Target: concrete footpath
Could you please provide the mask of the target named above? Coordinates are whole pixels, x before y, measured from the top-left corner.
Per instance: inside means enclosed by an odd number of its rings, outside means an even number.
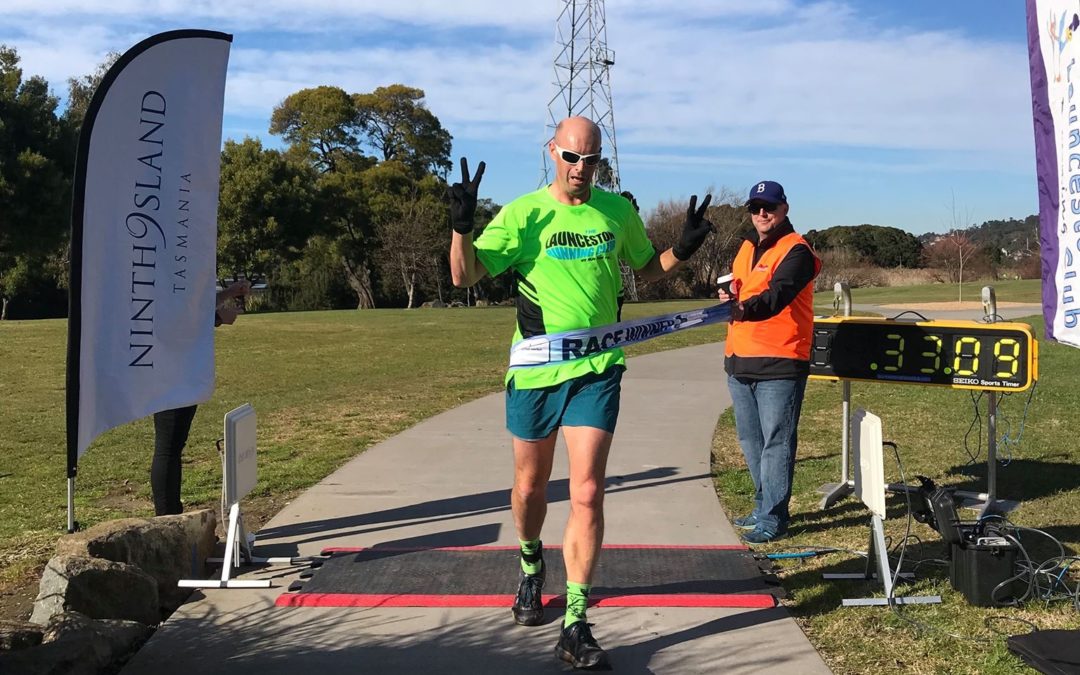
[[[248,572],[241,578],[271,578],[273,589],[218,589],[195,592],[122,671],[122,675],[245,673],[444,673],[521,674],[567,672],[570,668],[553,657],[562,613],[549,609],[546,623],[538,627],[514,626],[509,608],[292,608],[273,605],[302,568],[275,568]],[[438,415],[366,451],[289,504],[258,533],[257,556],[317,555],[323,547],[517,545],[508,503],[512,469],[509,434],[504,430],[503,394],[494,394]],[[703,545],[740,543],[719,504],[710,477],[710,448],[716,420],[731,403],[722,370],[722,343],[633,358],[623,382],[622,411],[609,462],[605,544]],[[619,673],[830,673],[828,668],[785,609],[633,608],[590,608],[594,631]],[[549,490],[550,505],[543,537],[551,545],[560,544],[568,511],[565,449],[561,440]]]

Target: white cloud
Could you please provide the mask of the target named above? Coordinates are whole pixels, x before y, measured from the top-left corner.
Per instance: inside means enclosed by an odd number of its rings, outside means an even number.
[[[863,28],[856,33],[846,21],[816,24],[813,17],[795,17],[798,25],[786,24],[750,31],[695,24],[686,26],[677,36],[630,24],[626,40],[635,47],[622,53],[613,75],[621,136],[631,142],[731,146],[835,145],[919,149],[1014,149],[1031,144],[1026,52],[1022,45],[982,43],[951,33],[902,34]]]
[[[500,26],[517,29],[530,25],[543,26],[549,21],[551,8],[540,2],[505,3],[494,0],[474,0],[452,3],[441,0],[401,0],[393,3],[383,0],[231,0],[227,2],[216,0],[6,0],[0,10],[0,18],[23,19],[46,19],[62,22],[93,20],[132,24],[140,22],[213,21],[222,25],[222,29],[299,30],[325,32],[344,30],[367,32],[390,23],[396,24],[451,27]]]
[[[519,133],[533,127],[538,135],[543,111],[535,104],[548,92],[545,54],[499,47],[474,49],[470,54],[447,53],[421,46],[413,48],[394,50],[385,48],[338,51],[311,51],[300,53],[234,49],[227,86],[226,109],[231,113],[269,116],[270,110],[287,96],[303,88],[327,84],[338,86],[349,92],[363,92],[394,83],[403,83],[424,89],[428,106],[456,136],[487,135],[486,126],[518,128]]]
[[[883,148],[903,150],[1017,153],[1031,146],[1026,53],[1022,44],[981,42],[956,32],[903,32],[876,25],[850,5],[834,2],[707,0],[623,0],[607,3],[608,43],[617,58],[611,74],[620,146],[637,150],[751,148]],[[553,96],[552,43],[558,3],[481,0],[453,3],[436,0],[241,0],[233,3],[204,0],[5,0],[0,9],[0,41],[17,47],[26,74],[42,74],[61,95],[67,78],[91,73],[108,51],[122,51],[157,30],[201,25],[235,33],[227,87],[226,114],[267,121],[274,105],[303,87],[334,84],[354,93],[397,81],[425,89],[429,106],[458,139],[537,141],[543,133],[547,101]],[[265,135],[265,122],[251,131]]]
[[[509,28],[516,32],[535,32],[551,36],[555,16],[560,10],[558,2],[507,2],[503,0],[469,0],[465,3],[437,0],[232,0],[225,2],[218,0],[6,0],[0,8],[0,19],[69,22],[92,20],[130,23],[212,20],[237,28],[319,31],[370,30],[390,24],[464,28],[490,26]],[[639,20],[681,22],[686,20],[758,16],[773,17],[793,13],[798,5],[792,0],[683,0],[675,6],[664,0],[620,0],[608,4],[607,15],[624,13]],[[832,8],[832,3],[818,3],[821,8]]]

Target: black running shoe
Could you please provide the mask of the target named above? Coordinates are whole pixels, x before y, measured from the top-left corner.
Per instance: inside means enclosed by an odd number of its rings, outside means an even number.
[[[578,621],[568,626],[563,628],[558,642],[555,648],[555,654],[558,659],[570,663],[574,668],[596,670],[610,670],[611,666],[607,654],[599,645],[591,634],[590,625],[584,621]]]
[[[541,562],[541,568],[539,573],[534,575],[527,575],[522,571],[515,601],[512,610],[515,622],[519,625],[532,626],[541,625],[543,618],[542,591],[546,576],[546,566],[543,562],[542,548],[538,555]]]

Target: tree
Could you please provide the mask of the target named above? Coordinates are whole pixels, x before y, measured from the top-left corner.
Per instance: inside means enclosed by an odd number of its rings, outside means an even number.
[[[348,285],[339,263],[339,255],[334,249],[334,241],[323,235],[315,235],[306,242],[300,257],[280,264],[268,282],[268,294],[259,298],[267,308],[292,311],[304,311],[347,308],[356,297]]]
[[[870,264],[880,267],[917,267],[922,261],[922,245],[914,235],[894,227],[864,224],[856,226],[837,226],[828,228],[822,231],[810,230],[805,236],[808,242],[819,252],[843,249],[848,255],[864,259]]]
[[[514,295],[514,274],[503,274],[493,278],[487,274],[470,288],[463,289],[465,296],[465,305],[471,305],[470,296],[474,297],[476,302],[502,302]],[[474,240],[478,238],[483,231],[501,210],[501,206],[489,198],[482,198],[478,200],[475,218]],[[445,257],[445,253],[440,251],[440,261]],[[449,236],[449,223],[446,223],[447,232]]]
[[[449,247],[449,231],[445,226],[448,221],[447,207],[441,198],[442,189],[435,177],[430,176],[410,185],[408,191],[400,194],[386,193],[385,197],[376,201],[377,207],[373,215],[377,235],[382,244],[379,263],[384,272],[384,283],[403,289],[407,297],[407,308],[413,308],[418,284],[435,280],[439,272],[439,259]],[[385,163],[379,168],[386,170],[389,163]]]
[[[716,277],[730,272],[735,257],[745,237],[752,229],[750,217],[744,205],[741,195],[727,188],[722,188],[716,193],[706,216],[714,226],[714,232],[707,238],[693,258],[701,264],[700,283],[711,291],[715,284]]]
[[[353,155],[359,154],[358,123],[357,110],[351,97],[342,89],[330,85],[301,90],[289,96],[273,110],[269,130],[273,134],[280,135],[294,148],[308,156],[321,173],[337,170],[339,163]]]
[[[312,163],[320,173],[318,183],[331,251],[338,256],[348,283],[356,294],[358,309],[375,307],[379,273],[387,270],[380,264],[379,237],[375,227],[375,214],[393,211],[378,202],[385,195],[406,195],[410,186],[432,172],[444,174],[449,168],[450,136],[424,104],[422,90],[397,84],[379,88],[369,94],[349,95],[334,86],[306,89],[290,96],[273,111],[270,132],[282,135],[290,145],[289,152]],[[362,147],[374,150],[376,157],[364,157]]]
[[[359,176],[363,170],[373,165],[374,161],[362,156],[359,145],[356,109],[351,96],[337,87],[323,86],[300,91],[287,97],[272,113],[270,133],[282,135],[290,145],[289,153],[299,159],[310,162],[320,174],[317,185],[323,209],[323,220],[328,224],[329,250],[338,258],[349,285],[356,292],[358,309],[374,308],[375,299],[370,260],[373,256],[374,235],[366,208],[366,199]]]
[[[602,157],[599,162],[594,177],[594,184],[603,189],[609,191],[615,191],[619,184],[618,177],[608,157]]]
[[[59,100],[50,94],[47,82],[38,75],[24,80],[16,51],[0,44],[0,320],[7,318],[10,302],[37,284],[48,280],[49,257],[62,247],[70,208],[70,170],[72,154],[56,111]]]
[[[743,206],[740,196],[730,189],[724,188],[718,191],[706,190],[714,196],[706,216],[714,226],[714,231],[705,241],[697,252],[675,276],[645,285],[644,297],[662,298],[676,296],[699,296],[712,294],[717,276],[731,271],[731,265],[745,234],[751,229],[749,214]],[[648,219],[647,230],[656,250],[662,252],[679,240],[689,200],[670,200],[661,203]]]
[[[418,175],[429,172],[444,177],[451,167],[450,154],[452,137],[442,126],[437,117],[426,108],[423,90],[399,84],[381,87],[369,94],[354,94],[353,99],[362,142],[385,161],[398,160]]]
[[[931,243],[926,249],[927,263],[932,267],[936,267],[947,271],[949,280],[958,283],[958,301],[962,301],[962,289],[964,265],[979,249],[963,231],[953,231]]]
[[[277,150],[265,150],[258,139],[246,138],[243,142],[226,141],[221,158],[221,183],[218,216],[218,269],[223,277],[255,279],[265,277],[285,261],[298,258],[308,238],[321,229],[315,171],[311,166],[297,162]]]
[[[118,52],[109,52],[102,63],[98,65],[93,73],[77,78],[73,77],[68,79],[68,95],[67,106],[63,114],[63,119],[77,135],[80,129],[94,94],[109,70],[121,56]]]
[[[332,252],[337,257],[348,284],[355,294],[357,310],[375,308],[375,280],[373,276],[374,262],[377,258],[377,240],[368,202],[369,192],[365,185],[364,172],[351,163],[342,168],[325,174],[319,179],[319,187],[328,225]],[[378,169],[378,164],[369,170]]]
[[[950,233],[943,238],[940,247],[952,265],[951,269],[955,270],[958,287],[958,302],[962,302],[962,289],[964,264],[979,249],[964,231],[973,227],[971,209],[957,206],[955,193],[951,193],[950,211],[951,225]]]

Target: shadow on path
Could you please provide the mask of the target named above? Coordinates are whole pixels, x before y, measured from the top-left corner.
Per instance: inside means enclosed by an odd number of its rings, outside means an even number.
[[[469,495],[439,499],[373,512],[266,528],[258,532],[259,555],[276,556],[295,556],[300,544],[315,542],[328,538],[329,532],[336,538],[391,529],[402,526],[437,522],[501,511],[508,511],[510,507],[510,488]],[[606,494],[652,488],[674,483],[707,479],[711,478],[710,473],[678,476],[679,470],[673,467],[659,467],[641,472],[607,477]],[[548,484],[548,504],[567,500],[569,496],[568,479],[556,479]],[[464,530],[459,544],[443,543],[438,545],[472,545],[477,539],[488,535]],[[453,541],[455,532],[446,532],[445,542]],[[274,539],[294,539],[288,542],[274,543]],[[440,536],[432,536],[431,541],[444,541]]]

